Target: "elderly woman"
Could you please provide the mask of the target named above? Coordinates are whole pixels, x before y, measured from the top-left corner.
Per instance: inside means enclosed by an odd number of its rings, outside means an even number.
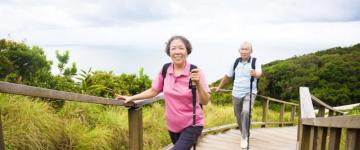
[[[192,51],[191,43],[183,36],[172,36],[166,44],[166,53],[171,58],[172,62],[167,65],[164,65],[162,70],[159,72],[154,81],[151,88],[139,94],[132,96],[118,96],[117,99],[124,99],[126,103],[134,100],[151,98],[157,95],[161,92],[163,92],[165,98],[166,118],[167,129],[168,129],[171,140],[174,145],[174,150],[185,150],[190,149],[192,145],[196,142],[197,138],[201,133],[204,125],[204,113],[200,106],[200,105],[206,105],[210,99],[210,91],[203,74],[199,69],[189,69],[192,65],[187,62],[187,57]],[[198,100],[196,103],[196,108],[193,108],[192,102],[193,102],[191,89],[189,87],[189,82],[191,78],[191,81],[196,83],[196,95]],[[196,115],[195,126],[193,126],[193,109],[197,110],[195,113]]]

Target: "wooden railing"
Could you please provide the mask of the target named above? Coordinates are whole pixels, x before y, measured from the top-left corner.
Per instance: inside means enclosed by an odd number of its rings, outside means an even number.
[[[260,127],[266,127],[267,124],[278,124],[280,128],[281,127],[288,124],[293,125],[295,125],[295,121],[296,107],[299,107],[299,105],[295,103],[288,102],[265,96],[261,95],[256,95],[263,99],[263,112],[262,119],[263,125]],[[270,122],[266,119],[268,118],[269,104],[270,101],[275,102],[280,104],[279,121],[277,122]],[[292,106],[291,107],[291,111],[290,122],[284,122],[284,117],[285,109],[286,105]]]
[[[360,115],[344,116],[343,117],[344,113],[336,110],[330,106],[326,104],[314,96],[309,93],[309,88],[305,87],[300,87],[300,111],[301,113],[299,119],[298,144],[298,149],[305,150],[319,149],[324,150],[327,146],[329,150],[338,150],[340,147],[341,135],[342,129],[346,129],[346,139],[345,150],[360,150]],[[314,102],[319,106],[319,110],[317,116],[315,114],[313,104],[312,102]],[[325,109],[328,109],[329,111],[328,117],[325,117]],[[328,137],[328,133],[330,134]]]
[[[143,150],[143,137],[142,114],[142,106],[161,100],[163,98],[162,94],[153,98],[149,99],[140,100],[135,102],[129,103],[124,104],[123,101],[119,100],[100,97],[81,94],[61,91],[54,90],[23,85],[5,82],[0,82],[0,92],[3,93],[13,94],[20,95],[37,97],[64,100],[74,101],[88,103],[92,103],[128,107],[129,135],[129,146],[130,150]],[[0,112],[0,150],[5,149],[4,141],[2,131],[1,116]]]

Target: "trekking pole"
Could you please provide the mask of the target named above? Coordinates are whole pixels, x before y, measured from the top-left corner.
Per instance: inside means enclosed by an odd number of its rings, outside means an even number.
[[[192,93],[193,111],[193,127],[195,130],[196,126],[196,82],[191,80],[191,78],[189,83],[191,88]],[[196,144],[197,142],[196,135],[194,135],[194,139],[195,137],[194,141],[193,150],[196,150]]]
[[[247,146],[247,150],[249,150],[250,146],[250,141],[249,143],[250,139],[250,135],[251,119],[251,115],[252,117],[251,113],[252,99],[252,91],[254,78],[255,77],[251,76],[250,83],[250,95],[249,110],[249,116],[248,131],[248,137],[247,141],[248,145]]]

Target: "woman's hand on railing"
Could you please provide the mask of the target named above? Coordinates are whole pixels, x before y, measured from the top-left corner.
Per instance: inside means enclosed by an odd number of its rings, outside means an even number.
[[[120,100],[124,100],[124,103],[128,103],[132,101],[131,96],[117,95],[116,94],[116,99]]]

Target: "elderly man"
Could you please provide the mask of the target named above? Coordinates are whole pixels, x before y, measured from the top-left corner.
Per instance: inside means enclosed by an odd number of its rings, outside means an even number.
[[[251,43],[245,41],[241,46],[239,50],[240,56],[231,66],[228,73],[224,76],[219,85],[216,89],[216,92],[219,92],[222,87],[232,78],[233,80],[233,88],[232,92],[234,108],[234,112],[237,119],[237,122],[240,129],[242,135],[241,148],[247,148],[248,144],[248,134],[249,136],[248,129],[250,128],[250,124],[249,120],[250,116],[249,111],[250,111],[249,107],[250,99],[250,83],[251,77],[257,78],[252,82],[252,91],[251,102],[253,106],[257,91],[256,84],[257,86],[257,79],[262,75],[261,64],[258,62],[256,62],[256,58],[251,58],[251,53],[253,52]]]

